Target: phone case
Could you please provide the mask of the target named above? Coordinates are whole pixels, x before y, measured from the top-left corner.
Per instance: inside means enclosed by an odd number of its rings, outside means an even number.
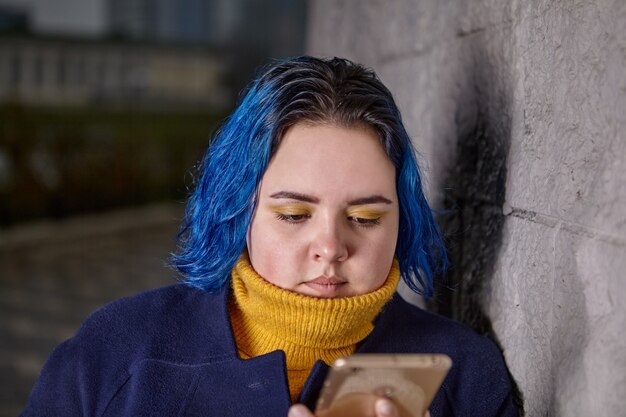
[[[316,415],[324,417],[359,415],[373,409],[374,398],[370,394],[388,397],[396,404],[402,417],[422,417],[430,404],[452,364],[451,359],[444,354],[356,354],[336,361],[325,381],[316,408]]]

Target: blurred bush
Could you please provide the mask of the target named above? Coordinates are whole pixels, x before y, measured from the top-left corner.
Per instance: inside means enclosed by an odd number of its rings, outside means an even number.
[[[96,107],[82,108],[39,108],[13,104],[0,105],[0,226],[42,217],[62,217],[74,214],[170,199],[183,199],[192,180],[190,172],[205,150],[210,135],[224,115],[185,111],[120,110]]]

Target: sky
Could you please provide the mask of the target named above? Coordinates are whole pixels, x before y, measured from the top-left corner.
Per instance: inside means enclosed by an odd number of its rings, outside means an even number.
[[[31,25],[33,30],[40,33],[68,34],[88,36],[97,36],[105,32],[105,0],[0,0],[0,5],[16,6],[22,9],[30,10]]]

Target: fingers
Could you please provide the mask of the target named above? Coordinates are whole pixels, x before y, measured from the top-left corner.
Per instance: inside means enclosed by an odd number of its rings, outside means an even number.
[[[307,407],[301,404],[298,404],[291,406],[288,412],[288,417],[315,417],[308,409]]]
[[[375,409],[376,417],[398,417],[400,416],[399,412],[397,408],[392,401],[385,399],[378,399],[375,404]],[[431,417],[431,413],[427,410],[423,417]]]
[[[380,398],[375,401],[374,405],[375,417],[400,417],[399,411],[392,401],[384,398]],[[288,412],[288,417],[315,417],[313,413],[305,406],[301,404],[296,404],[291,406]],[[430,412],[426,411],[424,417],[431,417]]]
[[[395,405],[390,400],[386,399],[378,399],[375,403],[375,409],[376,417],[399,417],[398,411]]]

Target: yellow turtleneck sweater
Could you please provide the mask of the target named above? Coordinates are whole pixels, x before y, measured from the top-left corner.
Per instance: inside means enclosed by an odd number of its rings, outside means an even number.
[[[292,400],[296,400],[315,362],[320,359],[329,365],[338,358],[353,353],[357,343],[364,339],[373,329],[373,321],[385,304],[391,299],[399,281],[400,273],[397,261],[394,261],[386,282],[381,288],[370,293],[351,297],[339,298],[319,298],[307,296],[279,288],[260,277],[253,269],[246,254],[243,254],[232,272],[233,295],[229,307],[231,320],[236,343],[240,356],[246,359],[277,350],[283,350],[286,355],[289,388]]]

